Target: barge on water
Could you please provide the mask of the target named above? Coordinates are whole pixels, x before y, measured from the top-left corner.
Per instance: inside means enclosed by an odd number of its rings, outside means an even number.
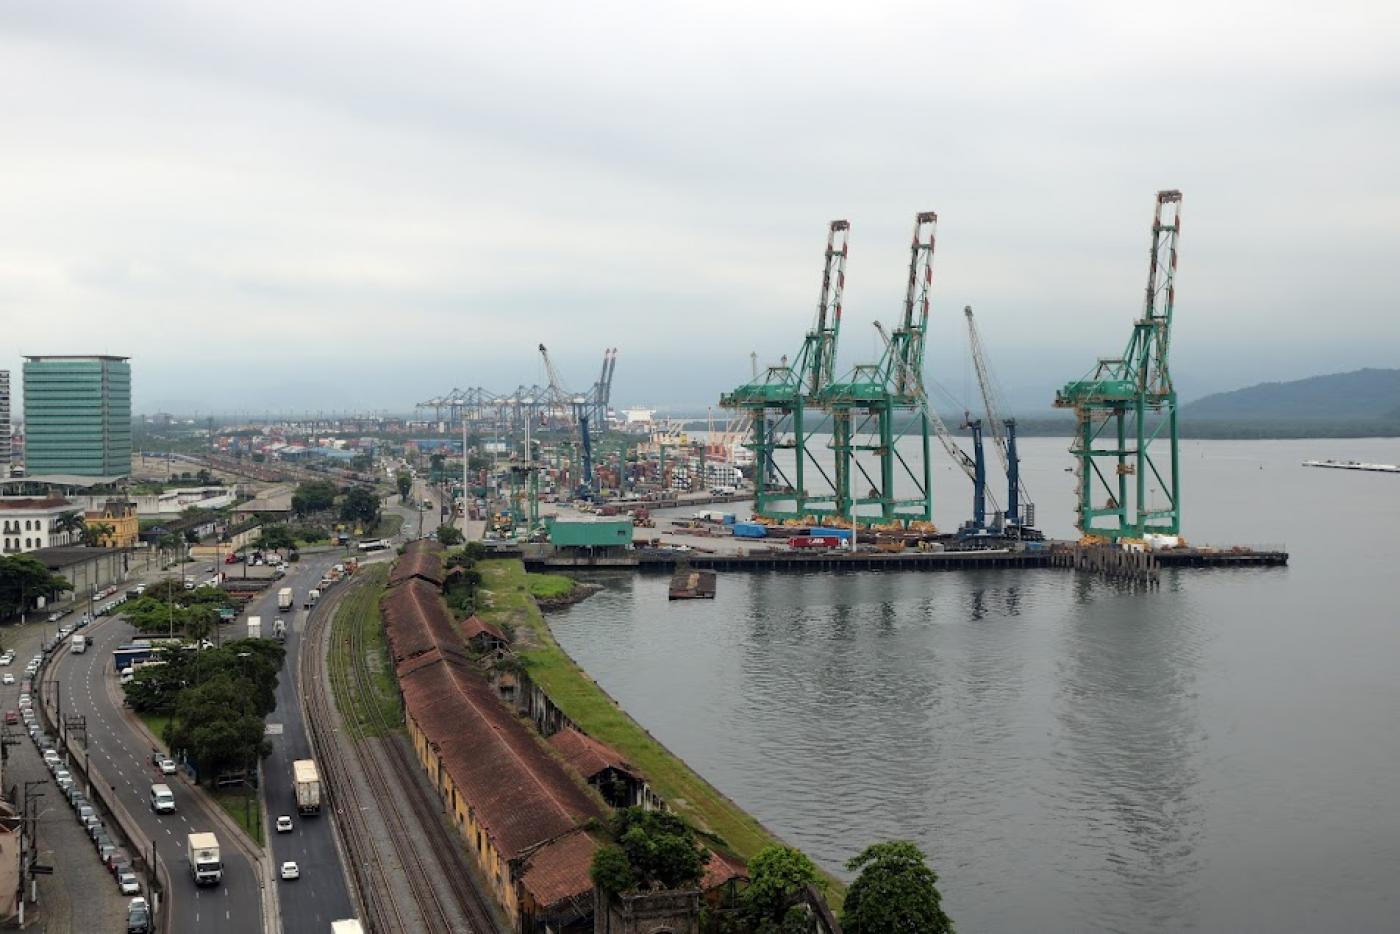
[[[1400,473],[1400,465],[1370,463],[1354,461],[1340,461],[1328,459],[1326,460],[1306,460],[1302,462],[1303,466],[1372,472]]]
[[[687,568],[676,571],[672,578],[668,593],[668,600],[701,599],[711,599],[715,598],[717,573],[711,570],[694,570]]]

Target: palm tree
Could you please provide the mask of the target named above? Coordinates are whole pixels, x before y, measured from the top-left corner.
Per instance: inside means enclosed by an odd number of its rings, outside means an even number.
[[[115,529],[113,525],[109,523],[96,522],[84,525],[80,534],[80,538],[84,545],[97,546],[114,534]]]
[[[65,541],[72,542],[72,533],[79,533],[80,540],[85,526],[85,521],[81,513],[76,511],[61,513],[53,522],[52,529],[54,534],[65,534],[69,536]]]

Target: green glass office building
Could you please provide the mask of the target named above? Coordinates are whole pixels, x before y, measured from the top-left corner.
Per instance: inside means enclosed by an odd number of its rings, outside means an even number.
[[[115,478],[129,476],[131,469],[131,382],[129,358],[112,356],[27,356],[23,365],[23,391],[25,430],[25,470],[29,477]]]

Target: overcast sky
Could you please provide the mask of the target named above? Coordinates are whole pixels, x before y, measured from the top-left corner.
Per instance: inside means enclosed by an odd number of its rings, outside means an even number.
[[[535,346],[548,344],[570,388],[587,389],[608,346],[619,347],[614,403],[704,405],[748,375],[750,350],[769,362],[798,348],[816,305],[827,221],[852,221],[842,367],[876,355],[873,321],[897,318],[914,212],[940,212],[929,375],[960,396],[971,387],[961,307],[974,305],[1000,381],[1022,411],[1124,344],[1141,301],[1154,192],[1172,186],[1185,192],[1173,370],[1182,396],[1400,360],[1400,3],[1193,2],[738,3],[572,3],[86,2],[8,0],[0,6],[0,366],[18,370],[21,353],[118,353],[132,356],[137,411],[399,410],[458,385],[504,390],[545,379]]]

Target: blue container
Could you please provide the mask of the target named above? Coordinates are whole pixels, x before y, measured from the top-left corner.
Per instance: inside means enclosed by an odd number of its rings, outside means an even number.
[[[814,536],[832,538],[837,538],[844,542],[849,542],[853,534],[852,529],[842,528],[814,527],[810,530],[810,535]]]
[[[766,537],[766,526],[760,523],[744,522],[735,522],[732,528],[734,537],[743,538],[751,538],[760,539]]]
[[[736,524],[736,518],[734,514],[724,514],[723,519],[723,524],[728,525],[732,525]]]

